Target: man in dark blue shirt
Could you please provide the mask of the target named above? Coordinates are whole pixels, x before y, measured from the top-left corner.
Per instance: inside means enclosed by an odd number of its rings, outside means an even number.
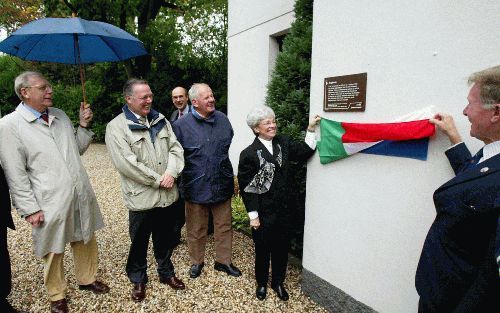
[[[213,214],[216,257],[214,268],[236,277],[241,275],[240,270],[231,264],[232,242],[231,207],[230,202],[234,189],[233,170],[228,153],[233,135],[233,129],[226,115],[215,109],[215,100],[211,88],[205,84],[195,84],[188,90],[193,109],[191,113],[173,124],[173,128],[178,140],[184,149],[185,166],[182,173],[180,187],[182,195],[186,202],[186,221],[188,248],[192,265],[189,273],[191,278],[200,276],[204,263],[205,246],[207,241],[207,232],[209,211]]]

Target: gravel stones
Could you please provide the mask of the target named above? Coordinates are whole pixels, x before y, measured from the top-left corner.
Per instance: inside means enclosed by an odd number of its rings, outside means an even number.
[[[251,238],[234,231],[233,246],[233,262],[243,273],[242,277],[235,278],[213,269],[214,260],[213,236],[209,236],[204,267],[201,277],[190,279],[188,273],[190,265],[185,237],[183,232],[183,243],[174,251],[173,260],[177,276],[186,283],[186,290],[177,291],[159,282],[151,243],[148,254],[148,272],[149,280],[146,291],[146,299],[140,303],[135,303],[129,298],[132,287],[125,273],[125,264],[130,242],[128,234],[128,210],[123,206],[119,177],[111,162],[104,144],[92,144],[84,155],[83,159],[103,214],[106,225],[104,229],[97,232],[97,240],[99,248],[99,266],[98,279],[108,284],[111,289],[107,295],[96,295],[87,291],[79,290],[73,271],[73,264],[69,244],[67,248],[65,258],[66,277],[68,289],[67,296],[70,312],[121,312],[258,312],[327,312],[301,292],[299,284],[300,271],[298,267],[289,265],[285,284],[291,299],[287,302],[280,301],[269,286],[266,301],[258,301],[255,296],[254,257],[253,243]],[[43,263],[33,255],[30,225],[13,212],[17,231],[8,230],[8,240],[13,276],[12,283],[13,287],[9,300],[16,308],[33,312],[47,312],[49,308],[49,301],[43,285]]]

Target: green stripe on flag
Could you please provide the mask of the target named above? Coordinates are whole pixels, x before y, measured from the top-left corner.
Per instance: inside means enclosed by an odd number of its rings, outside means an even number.
[[[317,146],[320,158],[320,163],[325,164],[347,157],[348,155],[344,148],[342,141],[342,136],[344,135],[345,131],[340,122],[333,121],[325,119],[321,119],[320,123],[320,127],[321,137],[319,142],[317,142]]]

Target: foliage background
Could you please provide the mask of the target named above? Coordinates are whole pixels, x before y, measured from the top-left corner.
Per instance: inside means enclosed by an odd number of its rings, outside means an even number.
[[[133,0],[126,1],[106,0],[87,1],[83,0],[12,0],[0,2],[0,27],[10,33],[24,24],[34,19],[44,17],[70,17],[73,11],[81,18],[106,22],[126,30],[142,40],[150,55],[118,63],[99,63],[86,66],[86,91],[94,113],[92,129],[96,134],[96,141],[104,141],[105,124],[121,112],[121,108],[124,102],[121,93],[123,84],[129,77],[139,77],[147,79],[155,95],[154,108],[168,116],[173,109],[169,92],[176,86],[190,87],[195,82],[207,82],[213,89],[219,110],[227,112],[227,0],[173,0],[167,1],[149,0],[145,1]],[[0,109],[3,115],[10,112],[20,103],[13,89],[13,79],[24,70],[36,70],[45,74],[54,86],[53,98],[55,106],[64,110],[76,124],[77,112],[82,99],[78,67],[52,63],[25,62],[17,58],[5,55],[0,57]]]

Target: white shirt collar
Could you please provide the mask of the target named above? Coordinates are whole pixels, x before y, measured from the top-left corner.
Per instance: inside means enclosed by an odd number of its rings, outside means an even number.
[[[139,121],[141,120],[142,116],[141,116],[137,114],[131,110],[129,111],[132,112]],[[146,116],[145,118],[144,116],[145,120],[145,127],[146,125],[149,129],[150,125],[149,122]]]
[[[483,157],[479,160],[479,164],[480,163],[498,154],[500,154],[500,141],[495,141],[484,146],[483,149]]]
[[[271,140],[267,140],[260,137],[257,138],[263,143],[263,144],[270,153],[272,155],[273,155],[273,151],[272,138]]]

